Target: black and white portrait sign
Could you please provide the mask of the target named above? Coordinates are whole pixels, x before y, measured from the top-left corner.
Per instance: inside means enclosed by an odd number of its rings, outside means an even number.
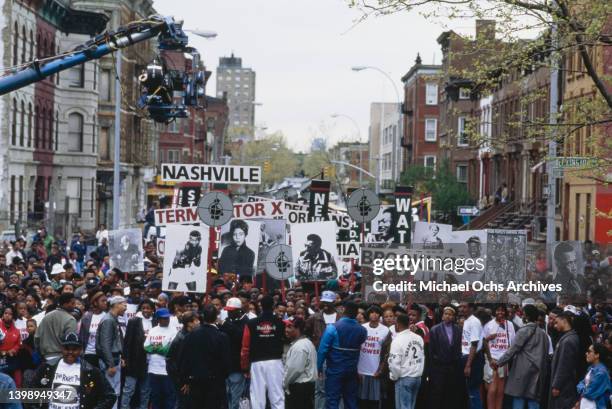
[[[526,275],[526,256],[527,236],[525,230],[513,230],[491,229],[487,231],[487,245],[486,268],[485,281],[490,281],[500,283],[506,283],[509,281],[524,282]]]
[[[582,247],[580,241],[564,241],[556,244],[554,248],[552,267],[553,265],[554,283],[562,284],[562,293],[568,295],[585,295],[586,291],[584,272],[584,265]]]
[[[434,223],[420,222],[415,222],[413,242],[416,248],[429,249],[443,249],[445,244],[452,242],[452,225]]]
[[[396,214],[394,206],[385,205],[381,207],[377,216],[370,222],[370,231],[366,236],[365,242],[369,243],[391,243],[394,241],[396,228]]]
[[[142,231],[137,228],[131,229],[114,230],[109,232],[109,243],[110,267],[119,269],[122,272],[139,272],[144,271],[142,237]]]
[[[268,251],[273,247],[277,245],[286,244],[287,228],[286,220],[270,219],[260,219],[256,220],[260,223],[260,235],[257,273],[263,272]]]
[[[209,240],[209,229],[205,226],[173,225],[168,225],[166,234],[165,251],[163,270],[163,291],[178,291],[204,293],[206,289],[206,280]]]
[[[261,223],[257,221],[233,219],[221,227],[221,240],[219,248],[219,253],[218,270],[220,274],[227,273],[234,273],[243,276],[252,276],[257,266],[258,252],[261,233]]]
[[[337,253],[336,232],[337,227],[335,222],[331,221],[320,222],[297,224],[291,226],[291,237],[292,255],[295,265],[294,271],[296,279],[304,282],[317,281],[324,281],[337,277],[338,271],[337,263],[338,259]]]

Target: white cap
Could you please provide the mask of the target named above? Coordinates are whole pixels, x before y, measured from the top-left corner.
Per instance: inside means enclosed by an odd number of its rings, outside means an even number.
[[[240,299],[238,298],[232,297],[234,298],[229,298],[224,309],[228,311],[237,310],[242,308],[242,303]]]
[[[576,307],[572,305],[568,305],[564,308],[564,312],[566,311],[572,313],[574,315],[578,315],[578,311]]]
[[[53,265],[52,270],[50,274],[51,275],[53,276],[54,275],[60,274],[64,272],[66,272],[65,271],[62,265],[58,263],[57,263]]]
[[[321,302],[325,302],[334,303],[336,300],[336,294],[332,291],[323,291],[323,292],[320,299]]]
[[[120,303],[127,302],[126,298],[125,298],[121,296],[114,296],[109,299],[109,305],[112,306]]]

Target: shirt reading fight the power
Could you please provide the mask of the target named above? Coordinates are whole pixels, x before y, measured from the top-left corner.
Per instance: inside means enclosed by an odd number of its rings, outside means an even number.
[[[374,328],[370,326],[370,323],[366,323],[362,325],[367,331],[367,337],[365,342],[361,346],[360,355],[358,363],[358,374],[372,376],[377,372],[380,362],[380,356],[383,342],[389,333],[389,329],[385,326],[381,324]]]

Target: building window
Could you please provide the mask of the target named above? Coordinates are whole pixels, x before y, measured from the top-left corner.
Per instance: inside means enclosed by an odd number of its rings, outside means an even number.
[[[99,95],[101,101],[111,101],[111,70],[107,69],[102,69],[100,73],[100,86]]]
[[[457,181],[461,183],[466,183],[467,185],[468,173],[468,169],[467,165],[457,165],[456,168],[456,173]]]
[[[460,146],[468,146],[468,136],[466,130],[466,117],[460,117],[458,118],[457,137],[457,145]]]
[[[30,30],[29,35],[30,40],[29,55],[29,61],[32,61],[34,58],[34,39],[33,32],[34,31]]]
[[[167,132],[172,133],[179,133],[179,118],[176,118],[168,124],[167,125]]]
[[[58,149],[59,137],[59,115],[58,111],[56,111],[55,116],[55,143],[54,150],[57,151]]]
[[[13,45],[13,65],[17,65],[18,63],[19,43],[19,30],[17,22],[16,21],[14,26]]]
[[[44,149],[46,148],[47,136],[47,124],[46,120],[47,112],[45,108],[43,108],[40,113],[39,122],[40,120],[41,137],[40,146],[43,150]]]
[[[167,162],[170,163],[180,163],[181,161],[181,151],[179,150],[168,150],[167,153]]]
[[[16,99],[13,99],[13,111],[11,129],[11,143],[12,145],[16,145],[17,141],[17,130],[18,104]]]
[[[68,152],[82,152],[83,148],[83,116],[78,113],[71,113],[68,117]]]
[[[40,116],[40,109],[37,105],[35,108],[34,121],[34,146],[35,148],[39,148],[39,142],[40,122],[39,124]]]
[[[92,153],[95,153],[96,149],[96,132],[97,128],[96,117],[94,114],[93,118],[92,129]]]
[[[434,155],[425,155],[424,158],[424,166],[433,170],[435,170],[436,166],[436,161],[437,157]]]
[[[48,110],[48,132],[49,136],[48,141],[48,149],[53,151],[54,141],[53,133],[54,129],[54,121],[53,114],[52,110]]]
[[[471,92],[469,88],[460,88],[459,91],[459,99],[463,100],[467,100],[470,99],[471,95]]]
[[[93,66],[93,89],[96,90],[97,86],[97,79],[98,67],[96,63],[94,61]]]
[[[429,118],[425,120],[425,141],[435,142],[437,138],[437,119],[433,118]]]
[[[438,84],[434,83],[427,83],[426,86],[426,105],[437,105],[438,101]]]
[[[22,28],[22,43],[21,60],[22,64],[26,62],[26,56],[27,42],[26,29],[24,25]]]
[[[19,145],[23,147],[24,146],[25,134],[25,105],[23,101],[21,101],[21,105],[20,106],[21,110],[20,115],[20,130]]]
[[[84,88],[84,64],[80,64],[66,70],[66,78],[68,86],[72,88]]]
[[[101,127],[99,135],[99,158],[102,160],[110,160],[110,127]]]
[[[69,207],[68,212],[71,214],[76,214],[81,215],[82,199],[82,178],[78,177],[68,177],[66,183],[66,195],[68,199],[68,203]]]
[[[28,132],[27,147],[31,147],[32,145],[33,122],[33,118],[32,105],[30,102],[28,105]]]

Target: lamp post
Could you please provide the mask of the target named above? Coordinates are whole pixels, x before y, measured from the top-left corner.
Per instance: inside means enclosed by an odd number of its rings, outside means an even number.
[[[378,72],[384,76],[391,83],[396,96],[396,100],[398,101],[398,136],[402,133],[401,118],[401,103],[400,94],[395,82],[388,73],[381,69],[377,67],[373,66],[353,66],[351,69],[356,72],[367,70],[373,70]],[[380,129],[380,133],[379,138],[383,137],[384,126],[385,108],[385,104],[383,101],[381,110]],[[399,149],[393,149],[394,161],[393,167],[398,162],[400,151]],[[377,160],[377,189],[376,193],[378,194],[379,192],[378,188],[380,183],[379,184],[380,173],[379,164],[380,160]],[[396,144],[395,138],[393,141],[394,148]]]

